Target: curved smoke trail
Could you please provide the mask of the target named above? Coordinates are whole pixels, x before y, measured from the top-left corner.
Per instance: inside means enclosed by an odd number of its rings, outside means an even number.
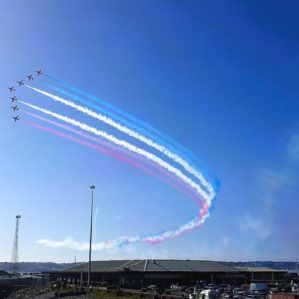
[[[100,104],[108,109],[99,107],[82,98],[67,92],[62,89],[52,86],[54,90],[58,91],[74,100],[87,105],[100,113],[94,111],[40,89],[26,85],[30,89],[87,115],[99,120],[140,141],[161,153],[171,159],[174,163],[167,162],[158,156],[127,141],[118,138],[104,131],[100,130],[71,118],[28,103],[20,100],[19,103],[71,125],[72,127],[51,120],[32,113],[26,113],[32,116],[62,129],[78,135],[84,139],[72,136],[60,131],[34,123],[32,125],[40,129],[103,152],[113,156],[160,178],[176,188],[188,191],[188,195],[192,197],[196,194],[196,202],[199,210],[198,215],[179,227],[161,232],[157,234],[149,234],[138,236],[122,236],[115,239],[93,244],[93,249],[96,250],[120,247],[132,243],[148,243],[155,244],[178,236],[190,230],[200,227],[209,216],[209,211],[216,194],[216,187],[204,176],[202,170],[197,168],[190,159],[192,154],[183,147],[146,123],[126,113],[110,104],[100,100]],[[83,250],[88,249],[89,245],[87,242],[77,242],[70,238],[60,241],[55,241],[47,239],[38,240],[38,243],[51,247],[65,247]],[[64,85],[72,90],[93,101],[99,103],[97,98],[79,90],[77,88]],[[90,133],[101,138],[96,138],[83,132],[84,131]],[[181,171],[179,165],[186,171],[186,175]],[[86,141],[86,139],[90,139],[93,143]],[[73,127],[79,128],[83,131],[77,130]],[[117,113],[121,115],[124,118],[119,117]],[[159,176],[161,172],[164,176]],[[113,112],[108,111],[110,108]]]
[[[92,133],[105,139],[111,142],[121,146],[146,158],[150,160],[164,168],[175,175],[191,187],[210,205],[214,196],[208,195],[201,187],[201,186],[185,175],[177,168],[171,165],[157,156],[128,142],[124,140],[119,139],[114,136],[109,134],[104,131],[99,130],[86,124],[70,118],[37,106],[28,103],[20,100],[19,103],[20,103],[35,110],[51,116],[80,128],[88,132]]]
[[[177,228],[172,230],[168,230],[158,234],[151,234],[139,236],[131,237],[123,236],[115,239],[93,244],[93,250],[99,250],[123,246],[128,244],[137,243],[147,243],[156,244],[165,241],[165,240],[175,238],[188,231],[197,228],[203,224],[205,220],[209,217],[208,208],[209,210],[209,204],[207,203],[200,207],[200,209],[198,217],[193,218],[188,222],[182,225]],[[140,164],[136,164],[136,162],[123,157],[122,155],[116,154],[111,150],[92,144],[83,140],[46,127],[30,122],[29,124],[40,129],[71,140],[76,142],[90,147],[113,156],[117,158],[130,163],[134,165],[141,168]],[[67,239],[63,241],[54,241],[47,239],[42,239],[37,241],[38,243],[49,247],[53,247],[57,248],[62,247],[66,247],[74,249],[85,250],[88,243],[82,243],[76,242],[71,239]],[[30,107],[34,109],[33,105],[20,101],[21,103]],[[35,107],[44,110],[43,108]]]
[[[175,229],[165,231],[159,234],[151,234],[140,236],[131,237],[125,236],[119,237],[115,239],[97,243],[93,243],[92,246],[93,250],[98,250],[109,249],[126,245],[134,243],[144,243],[157,244],[169,239],[177,237],[189,231],[200,227],[205,221],[209,216],[208,210],[208,206],[206,206],[201,209],[198,216],[191,219],[191,220]],[[89,250],[89,242],[78,242],[69,237],[64,240],[60,241],[56,241],[48,239],[41,239],[36,242],[49,247],[56,248],[67,248],[81,250]]]
[[[168,150],[165,146],[158,144],[152,140],[147,138],[144,136],[116,122],[112,119],[104,115],[95,112],[89,109],[57,96],[47,92],[31,86],[25,85],[29,88],[56,101],[64,104],[90,116],[103,122],[134,138],[135,138],[148,145],[154,148],[164,154],[171,159],[182,166],[185,170],[196,177],[200,182],[208,191],[212,199],[215,195],[215,192],[213,188],[210,183],[206,181],[206,180],[202,174],[192,167],[184,160],[179,156],[172,152]]]
[[[103,250],[107,249],[118,248],[129,244],[138,243],[142,243],[157,244],[169,239],[177,237],[195,228],[199,228],[203,223],[208,216],[207,214],[202,221],[198,221],[198,217],[195,217],[185,224],[181,226],[176,229],[172,230],[156,235],[141,236],[129,237],[125,236],[121,237],[115,239],[97,243],[92,243],[92,250]],[[89,250],[89,242],[78,242],[69,237],[64,240],[60,241],[56,241],[49,239],[41,239],[37,241],[37,243],[51,248],[65,248],[74,249],[78,250],[83,251]]]
[[[124,125],[129,128],[153,140],[157,143],[162,144],[170,150],[180,156],[190,164],[194,168],[200,168],[205,177],[209,177],[206,171],[204,171],[203,163],[189,151],[183,147],[176,143],[176,144],[171,143],[165,136],[164,134],[160,134],[155,132],[151,132],[153,127],[146,125],[144,129],[140,124],[141,121],[136,123],[130,119],[131,121],[126,120],[123,116],[116,115],[117,113],[109,111],[109,109],[101,107],[95,104],[90,101],[75,94],[73,94],[63,89],[53,85],[42,81],[38,82],[52,89],[82,104],[84,104],[88,107],[103,114],[108,116]],[[214,188],[217,186],[217,182],[214,180],[213,184]],[[195,165],[192,159],[196,161]],[[156,130],[157,132],[161,131]]]
[[[143,170],[143,171],[152,175],[164,181],[170,185],[174,188],[180,189],[180,186],[176,185],[171,179],[160,175],[156,172],[136,160],[127,157],[123,154],[104,146],[99,146],[92,143],[88,142],[83,139],[75,137],[59,131],[41,125],[30,121],[26,121],[27,124],[31,126],[52,134],[72,141],[84,146],[94,149],[103,153],[111,156],[123,162],[127,163],[136,168]],[[198,205],[202,204],[197,200],[195,200]]]
[[[143,127],[147,130],[152,132],[176,147],[182,152],[185,153],[201,163],[195,155],[190,151],[180,144],[174,139],[153,127],[152,125],[124,111],[110,103],[103,100],[82,90],[67,83],[50,75],[44,74],[44,76],[77,93],[111,110],[125,118],[129,119],[131,122],[136,123],[139,127]]]
[[[200,205],[201,203],[195,195],[193,190],[189,186],[182,183],[182,181],[172,174],[168,172],[163,168],[152,162],[148,160],[143,157],[131,152],[130,151],[99,138],[94,137],[81,131],[68,126],[49,119],[27,111],[24,111],[24,113],[34,118],[55,126],[62,129],[73,133],[79,136],[97,143],[104,147],[120,153],[133,159],[144,165],[146,165],[153,169],[157,169],[158,172],[164,175],[163,177],[156,172],[150,171],[146,168],[137,167],[142,170],[153,175],[163,181],[164,181],[174,188],[179,190],[185,193],[190,197],[198,204]],[[46,130],[45,127],[38,127],[35,125],[37,128]],[[53,133],[55,131],[49,131],[47,132]],[[60,135],[61,138],[66,136]],[[107,151],[106,154],[110,154]]]

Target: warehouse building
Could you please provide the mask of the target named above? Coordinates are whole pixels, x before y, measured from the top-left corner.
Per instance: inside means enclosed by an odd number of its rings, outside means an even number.
[[[264,272],[260,269],[257,274],[253,269],[242,269],[229,266],[219,262],[199,260],[161,260],[148,259],[144,260],[119,260],[97,261],[92,262],[91,267],[91,280],[94,285],[105,284],[129,288],[138,288],[150,285],[157,285],[163,287],[168,287],[172,284],[187,285],[193,285],[200,281],[217,284],[230,284],[239,285],[253,281],[265,281],[269,281],[273,279],[277,281],[282,281],[284,276],[285,271],[276,270],[267,268]],[[53,271],[48,273],[52,281],[56,280],[79,284],[83,283],[87,281],[88,263],[84,263],[79,266],[61,271]]]
[[[238,269],[246,275],[246,281],[249,282],[274,282],[272,281],[279,282],[284,281],[286,277],[287,271],[274,269],[265,267],[245,267],[237,266],[239,267],[234,267]]]

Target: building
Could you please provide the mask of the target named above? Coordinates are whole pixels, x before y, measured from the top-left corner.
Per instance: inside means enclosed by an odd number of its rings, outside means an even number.
[[[0,270],[0,278],[2,276],[3,277],[7,277],[11,275],[7,272],[3,270]]]
[[[270,269],[263,271],[259,268],[255,273],[254,269],[242,269],[226,265],[220,262],[201,260],[161,260],[147,259],[145,260],[119,260],[97,261],[92,262],[91,269],[91,280],[93,285],[104,283],[110,285],[118,286],[128,288],[138,288],[150,285],[157,285],[163,287],[168,287],[172,284],[187,285],[193,285],[200,281],[206,281],[207,283],[222,284],[230,284],[239,285],[253,281],[282,281],[284,276],[285,271]],[[81,280],[85,284],[87,280],[88,267],[88,263],[80,264],[82,265],[60,271],[52,271],[48,272],[51,281],[57,280],[72,283],[81,284]]]
[[[287,271],[283,270],[279,270],[271,268],[265,267],[252,267],[238,266],[234,268],[236,268],[243,272],[246,276],[246,281],[249,282],[280,282],[285,281]]]

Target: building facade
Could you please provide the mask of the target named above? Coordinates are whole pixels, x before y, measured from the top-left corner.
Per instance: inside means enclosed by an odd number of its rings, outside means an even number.
[[[286,271],[282,271],[273,269],[262,269],[258,268],[244,269],[229,266],[218,262],[198,260],[152,260],[122,260],[96,261],[92,262],[91,269],[91,281],[93,285],[102,285],[117,286],[125,288],[139,288],[151,285],[157,285],[161,287],[168,287],[172,284],[185,285],[189,286],[194,285],[199,281],[203,281],[214,284],[226,284],[239,285],[255,281],[258,282],[283,281]],[[54,271],[48,272],[51,281],[59,281],[84,285],[87,281],[88,263],[84,263],[79,266],[61,271]]]

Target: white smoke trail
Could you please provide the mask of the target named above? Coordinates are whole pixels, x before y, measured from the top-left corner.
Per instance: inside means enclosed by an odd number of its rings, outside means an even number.
[[[171,165],[157,156],[142,149],[132,144],[131,144],[124,140],[119,139],[114,136],[90,126],[86,124],[70,118],[37,106],[28,103],[20,100],[19,102],[33,109],[41,112],[63,121],[77,127],[101,137],[111,142],[121,146],[146,158],[150,160],[164,168],[170,172],[174,174],[199,193],[199,194],[207,203],[210,207],[213,196],[207,194],[201,187],[201,186],[196,183],[191,179],[185,175],[177,168]]]
[[[142,236],[129,237],[125,236],[121,237],[115,239],[97,243],[92,243],[92,250],[106,250],[134,243],[149,243],[156,244],[169,239],[177,237],[182,234],[193,229],[201,226],[209,216],[205,207],[202,212],[201,210],[200,216],[194,219],[174,230],[169,230],[163,233],[154,235]],[[70,237],[68,237],[62,241],[58,241],[47,239],[41,239],[37,241],[37,243],[51,248],[66,248],[73,249],[81,251],[87,251],[89,248],[89,242],[79,242]]]
[[[37,243],[51,248],[66,248],[73,249],[81,251],[84,251],[89,250],[89,242],[79,242],[70,237],[67,237],[67,238],[61,241],[56,241],[45,239],[38,240]],[[109,249],[113,247],[115,245],[103,242],[102,242],[100,243],[96,243],[92,244],[93,251],[94,250],[100,250]]]
[[[176,154],[170,151],[162,145],[158,144],[152,140],[122,125],[110,118],[85,107],[81,106],[45,91],[28,85],[26,87],[50,98],[65,105],[73,108],[83,113],[101,121],[136,139],[154,148],[162,153],[174,161],[179,164],[188,172],[196,177],[205,188],[209,191],[211,198],[212,198],[216,195],[214,190],[211,184],[207,182],[203,175],[189,165],[190,164]]]

